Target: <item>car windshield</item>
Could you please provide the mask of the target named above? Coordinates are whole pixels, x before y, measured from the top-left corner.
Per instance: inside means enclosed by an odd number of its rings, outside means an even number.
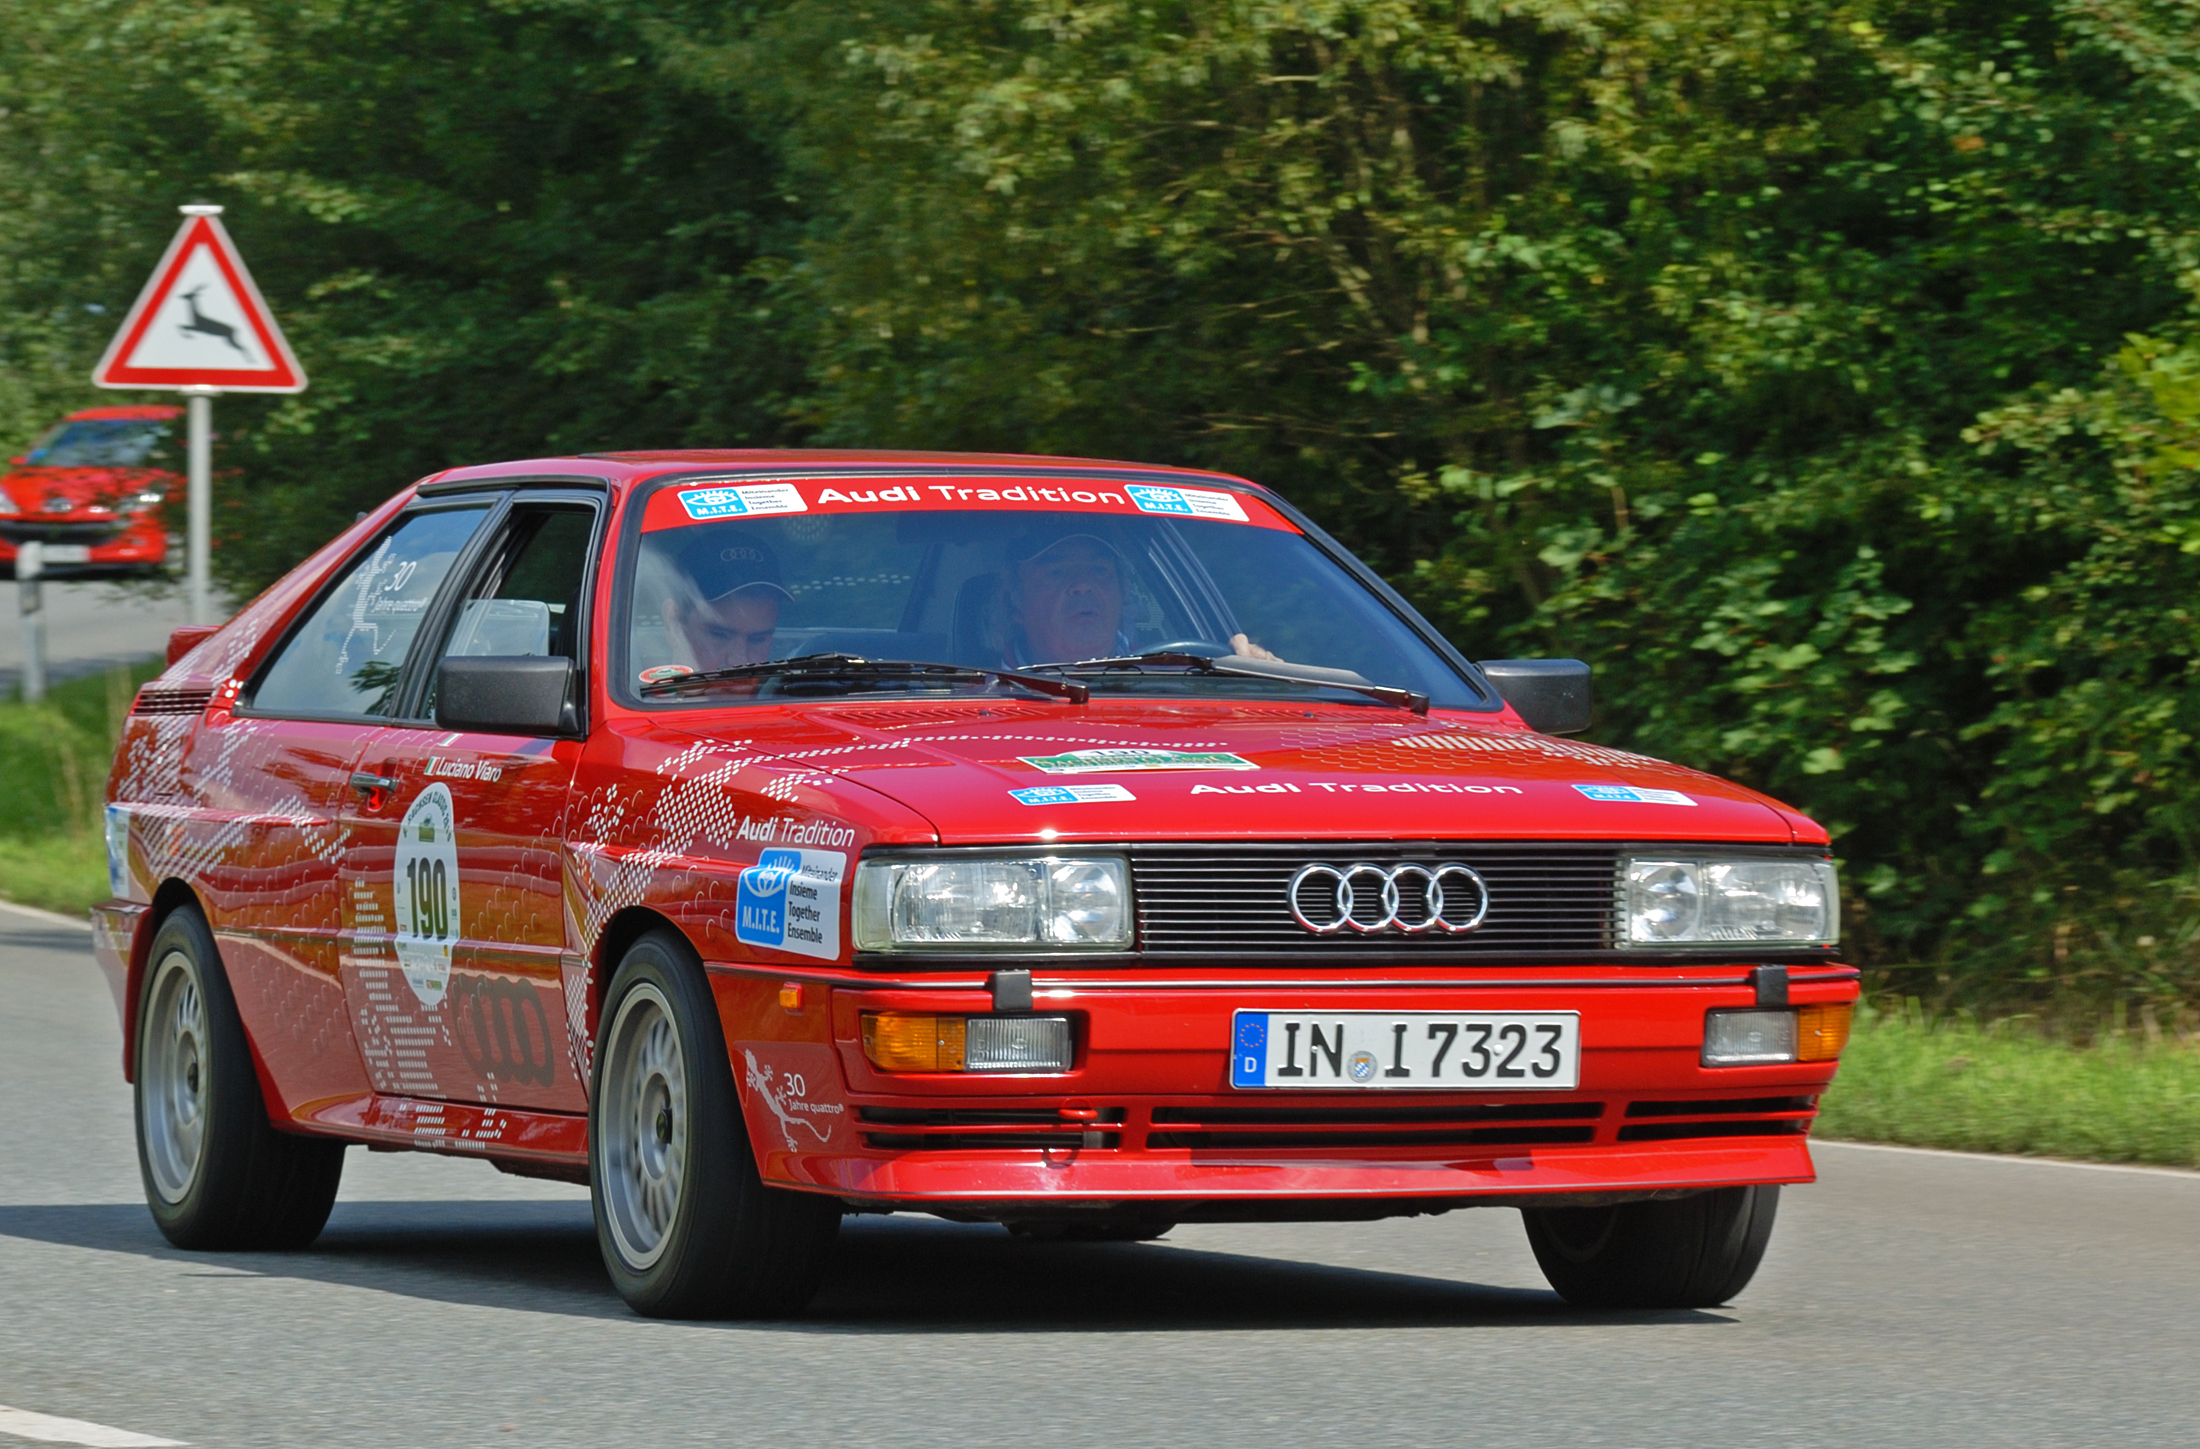
[[[170,427],[165,421],[136,419],[74,420],[58,425],[41,438],[24,458],[27,464],[57,467],[144,467],[170,435]]]
[[[646,504],[639,547],[628,556],[624,685],[631,698],[706,705],[852,692],[934,694],[1022,688],[1002,671],[1072,679],[1097,694],[1370,702],[1366,692],[1305,676],[1308,666],[1427,696],[1436,707],[1484,710],[1496,706],[1378,596],[1254,495],[1104,484],[1072,490],[993,479],[984,487],[932,483],[857,487],[827,481],[660,489]],[[921,674],[852,665],[850,659],[960,666]]]

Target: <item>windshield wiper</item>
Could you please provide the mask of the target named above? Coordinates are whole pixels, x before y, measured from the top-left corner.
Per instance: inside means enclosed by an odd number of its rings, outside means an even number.
[[[922,661],[876,660],[842,653],[824,653],[688,673],[642,685],[638,692],[645,696],[668,695],[711,684],[766,678],[877,680],[903,678],[953,680],[993,680],[1079,705],[1089,701],[1089,689],[1081,683],[1019,672]]]
[[[1028,673],[1058,673],[1066,675],[1117,672],[1141,672],[1151,665],[1180,667],[1202,675],[1260,679],[1351,690],[1382,703],[1426,716],[1431,705],[1428,695],[1398,687],[1374,684],[1353,671],[1228,655],[1217,658],[1184,652],[1165,651],[1064,663],[1025,666]]]

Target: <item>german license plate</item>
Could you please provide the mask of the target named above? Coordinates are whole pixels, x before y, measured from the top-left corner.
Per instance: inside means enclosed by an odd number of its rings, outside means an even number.
[[[46,544],[42,550],[43,558],[48,563],[84,563],[89,561],[90,546],[79,544]]]
[[[1498,1013],[1273,1012],[1240,1010],[1234,1014],[1231,1085],[1246,1089],[1571,1090],[1579,1081],[1579,1013]]]

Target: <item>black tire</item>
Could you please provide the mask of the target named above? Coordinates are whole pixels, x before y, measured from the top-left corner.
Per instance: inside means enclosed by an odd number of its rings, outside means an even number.
[[[742,1115],[717,1010],[699,961],[675,932],[646,934],[628,950],[612,979],[601,1018],[590,1112],[590,1183],[599,1243],[608,1272],[624,1300],[645,1317],[702,1319],[782,1317],[798,1313],[815,1294],[829,1259],[842,1211],[834,1199],[770,1187],[762,1183]]]
[[[138,1154],[148,1205],[161,1232],[175,1246],[191,1250],[278,1250],[303,1248],[316,1238],[328,1219],[340,1183],[345,1143],[280,1131],[270,1121],[244,1030],[211,932],[196,908],[173,910],[160,924],[151,947],[139,1002],[133,1073]]]
[[[1758,1269],[1771,1234],[1779,1196],[1778,1186],[1749,1186],[1713,1190],[1679,1199],[1638,1202],[1609,1207],[1522,1210],[1530,1245],[1550,1285],[1571,1304],[1595,1308],[1673,1309],[1702,1308],[1724,1303],[1742,1291]]]

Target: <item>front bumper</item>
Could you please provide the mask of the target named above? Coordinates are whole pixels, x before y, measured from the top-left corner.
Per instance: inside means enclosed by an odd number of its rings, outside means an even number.
[[[166,561],[168,541],[157,517],[150,515],[119,522],[113,519],[81,522],[65,517],[52,526],[52,537],[45,543],[46,573],[57,576],[86,571],[158,567]],[[0,536],[0,565],[12,571],[18,552],[18,543]]]
[[[985,1012],[985,978],[876,981],[851,972],[810,976],[799,1013],[776,1005],[785,976],[765,977],[751,966],[712,969],[759,1164],[768,1180],[882,1208],[909,1207],[1001,1218],[1145,1211],[1178,1219],[1373,1216],[1484,1203],[1584,1203],[1676,1194],[1724,1186],[1812,1181],[1807,1135],[1833,1062],[1709,1069],[1699,1064],[1705,1011],[1756,1003],[1746,967],[1387,972],[1373,980],[1153,972],[1051,977],[1036,982],[1035,1010],[1072,1015],[1080,1044],[1072,1072],[1046,1076],[878,1073],[859,1045],[862,1011]],[[1582,1083],[1573,1091],[1236,1091],[1227,1076],[1234,1010],[1579,1011],[1582,1021]],[[1856,974],[1844,967],[1798,969],[1790,989],[1796,1006],[1856,999]]]

